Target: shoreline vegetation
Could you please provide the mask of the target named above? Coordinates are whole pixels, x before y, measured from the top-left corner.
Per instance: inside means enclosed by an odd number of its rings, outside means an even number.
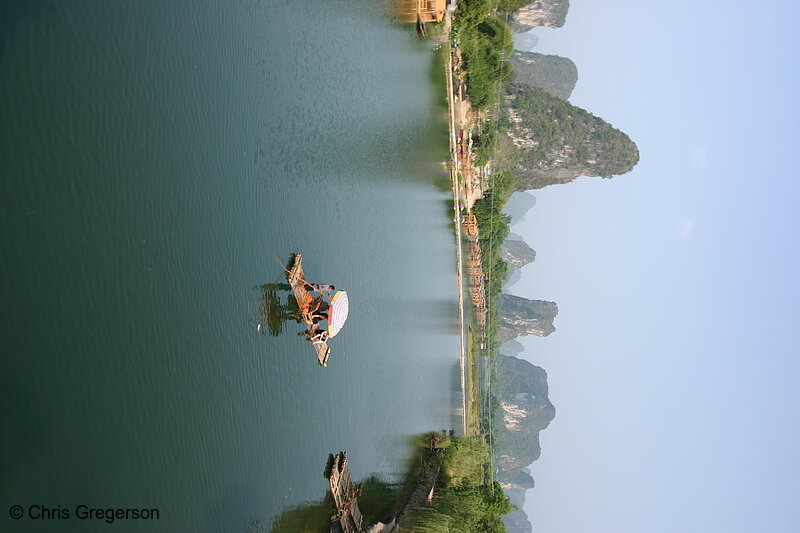
[[[421,533],[468,532],[506,532],[502,517],[514,509],[499,482],[493,478],[491,417],[495,414],[487,409],[488,391],[481,393],[479,354],[490,362],[495,351],[499,322],[495,305],[507,274],[507,267],[501,258],[501,246],[509,232],[509,219],[502,214],[503,207],[513,191],[513,176],[508,170],[488,170],[497,150],[500,87],[512,76],[510,66],[504,61],[513,51],[512,33],[507,24],[497,15],[491,0],[461,0],[453,21],[448,16],[442,27],[447,47],[445,68],[451,80],[447,97],[451,120],[451,157],[449,164],[453,180],[454,205],[459,275],[463,272],[462,248],[466,247],[467,276],[472,305],[466,315],[463,298],[459,298],[462,336],[466,330],[466,347],[462,337],[462,412],[465,436],[450,438],[445,452],[444,471],[438,492],[428,503],[407,514],[400,524],[409,530]],[[459,277],[459,293],[463,283]]]
[[[373,476],[363,481],[351,494],[365,520],[355,530],[342,524],[339,530],[379,532],[457,533],[499,533],[507,531],[502,517],[515,509],[496,477],[510,474],[495,465],[495,422],[503,425],[502,391],[498,336],[502,320],[498,307],[510,269],[502,257],[503,242],[509,237],[511,217],[503,212],[512,192],[568,182],[580,176],[610,176],[627,172],[638,162],[638,148],[626,135],[593,115],[539,88],[515,80],[511,62],[513,13],[532,3],[526,0],[460,0],[454,13],[441,11],[441,19],[433,23],[419,16],[416,27],[426,39],[431,33],[444,67],[450,151],[448,164],[453,195],[453,226],[456,239],[460,330],[460,362],[463,436],[430,433],[414,438],[412,458],[403,483],[390,483]],[[273,522],[272,533],[327,531],[340,515],[330,513],[336,498],[329,492],[323,502],[287,510]],[[517,473],[526,478],[516,486],[534,486],[529,474]],[[464,277],[472,306],[464,305]],[[557,177],[541,178],[554,170]],[[330,464],[324,474],[330,481]],[[533,139],[528,132],[537,132]]]
[[[355,506],[362,517],[361,527],[344,526],[342,531],[410,532],[429,533],[454,531],[498,533],[506,530],[501,520],[512,508],[499,483],[486,483],[485,466],[489,458],[489,446],[481,435],[459,437],[433,432],[417,436],[412,439],[413,454],[404,480],[399,483],[390,483],[373,474],[357,485],[357,498]],[[330,491],[326,491],[324,498],[317,502],[311,502],[288,508],[272,520],[270,533],[318,533],[330,531],[332,522],[336,523],[342,516],[338,513],[335,498]],[[330,480],[335,467],[332,454],[321,471],[323,478]],[[344,456],[342,451],[337,456]]]

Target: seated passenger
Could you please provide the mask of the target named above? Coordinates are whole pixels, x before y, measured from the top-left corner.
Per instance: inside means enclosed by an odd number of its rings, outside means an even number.
[[[309,294],[306,294],[306,297],[301,309],[302,314],[307,314],[309,313],[311,309],[311,305],[313,301],[313,297]]]

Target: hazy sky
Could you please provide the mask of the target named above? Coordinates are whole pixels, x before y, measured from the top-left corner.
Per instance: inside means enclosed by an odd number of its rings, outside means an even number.
[[[590,178],[533,192],[538,201],[523,223],[512,226],[537,252],[536,262],[524,268],[513,294],[558,302],[557,332],[546,338],[524,337],[524,357],[547,370],[556,419],[541,435],[543,457],[531,467],[538,486],[528,493],[526,509],[537,533],[746,532],[800,532],[800,350],[798,317],[800,257],[797,237],[800,201],[798,84],[800,7],[793,2],[572,0],[564,28],[533,30],[541,38],[533,51],[569,57],[576,63],[580,79],[570,100],[625,131],[639,146],[642,160],[632,173],[609,180]]]

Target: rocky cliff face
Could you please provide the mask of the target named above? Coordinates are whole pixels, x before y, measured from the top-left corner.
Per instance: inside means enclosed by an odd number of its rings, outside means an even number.
[[[506,131],[518,152],[517,166],[514,170],[518,190],[538,189],[552,184],[566,183],[582,176],[600,176],[608,178],[628,172],[639,162],[639,149],[626,134],[588,112],[552,95],[543,89],[520,83],[512,83],[507,85],[507,93],[504,99],[504,121]]]
[[[511,24],[512,30],[518,33],[522,33],[526,32],[534,27],[540,26],[558,28],[564,25],[569,7],[569,0],[536,0],[514,13]]]
[[[508,294],[502,294],[499,307],[500,323],[498,341],[502,343],[521,336],[533,335],[544,337],[555,331],[553,321],[557,315],[558,311],[556,303],[542,300],[532,300]]]
[[[515,271],[534,261],[536,257],[536,252],[526,242],[519,240],[510,240],[506,239],[503,243],[501,250],[501,259],[507,263],[509,276]]]
[[[495,442],[495,465],[499,470],[497,478],[505,488],[526,488],[533,483],[533,478],[522,470],[539,458],[541,451],[539,440],[539,432],[546,428],[555,416],[555,408],[548,398],[547,374],[544,370],[522,359],[501,355],[499,358],[497,383],[501,392],[499,399],[500,408],[496,412],[494,424]]]
[[[514,79],[518,82],[541,88],[554,96],[566,100],[570,97],[578,79],[578,73],[576,65],[568,58],[531,52],[515,51],[509,56],[514,72]]]
[[[494,428],[495,440],[494,459],[498,472],[496,478],[517,509],[504,516],[503,520],[509,533],[531,533],[532,527],[524,508],[526,490],[534,487],[534,480],[528,466],[541,456],[539,435],[555,417],[555,408],[549,400],[549,392],[546,371],[520,358],[499,355],[496,382],[500,406],[495,415]],[[523,347],[515,340],[503,344],[503,349],[521,352]]]
[[[525,490],[534,488],[535,484],[534,479],[526,467],[515,474],[506,476],[504,482],[501,482],[501,485],[504,490]]]

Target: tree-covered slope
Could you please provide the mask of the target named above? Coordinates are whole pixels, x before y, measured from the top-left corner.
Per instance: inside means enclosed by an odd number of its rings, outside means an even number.
[[[532,52],[517,51],[511,54],[510,59],[514,74],[513,79],[518,82],[541,88],[560,99],[568,100],[578,80],[578,73],[576,65],[569,58],[553,55],[548,55]]]
[[[638,163],[639,157],[638,147],[627,135],[600,118],[549,93],[542,88],[520,83],[509,83],[505,89],[503,125],[517,149],[517,166],[514,170],[517,190],[537,189],[552,184],[569,182],[580,176],[600,176],[608,178],[628,172]]]

